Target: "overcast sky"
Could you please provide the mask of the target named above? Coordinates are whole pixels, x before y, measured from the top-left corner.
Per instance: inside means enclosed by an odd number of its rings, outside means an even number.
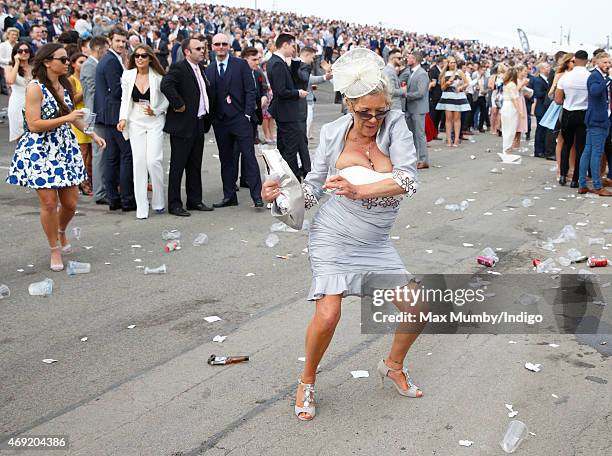
[[[520,45],[516,29],[520,27],[525,31],[532,47],[547,51],[558,48],[558,43],[563,26],[563,35],[570,34],[570,46],[567,45],[567,37],[563,38],[563,48],[575,50],[579,48],[606,44],[606,35],[612,35],[612,2],[607,0],[516,0],[509,2],[501,2],[493,0],[433,0],[418,2],[411,0],[364,1],[304,0],[227,0],[220,2],[227,5],[254,7],[255,3],[260,8],[286,10],[323,17],[352,20],[361,23],[375,24],[379,23],[421,33],[427,32],[443,36],[480,40],[500,45]]]

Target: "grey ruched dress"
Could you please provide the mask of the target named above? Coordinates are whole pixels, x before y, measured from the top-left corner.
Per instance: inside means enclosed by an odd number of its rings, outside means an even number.
[[[406,285],[412,277],[405,267],[390,239],[390,232],[397,217],[402,196],[373,198],[354,200],[341,196],[332,195],[320,207],[313,219],[310,228],[308,248],[313,278],[307,300],[317,300],[325,295],[362,296],[362,283],[375,275],[384,275],[389,288]],[[412,136],[407,126],[402,112],[390,111],[384,120],[377,135],[376,142],[379,149],[390,158],[393,166],[392,177],[409,197],[416,193],[416,168],[417,158]],[[325,194],[323,186],[328,176],[337,175],[340,171],[334,167],[344,147],[347,134],[353,122],[353,115],[349,114],[323,126],[311,171],[306,177],[302,185],[307,210],[317,204]]]

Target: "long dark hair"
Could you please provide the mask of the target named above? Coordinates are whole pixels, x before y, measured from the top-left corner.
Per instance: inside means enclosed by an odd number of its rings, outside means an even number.
[[[140,44],[134,49],[129,59],[128,65],[128,69],[132,69],[136,68],[135,59],[135,55],[138,50],[144,50],[149,57],[149,66],[155,70],[159,75],[164,76],[166,73],[153,51],[148,45]]]
[[[63,45],[59,43],[50,43],[41,47],[37,52],[34,59],[33,77],[48,88],[59,106],[61,117],[68,114],[72,111],[65,103],[63,93],[61,95],[56,93],[47,75],[47,69],[44,63],[53,59],[53,54],[59,49],[64,49]],[[74,107],[74,93],[72,85],[69,80],[67,75],[62,75],[58,78],[62,87],[67,90],[71,101]]]
[[[31,66],[34,58],[34,55],[32,51],[32,48],[28,42],[24,41],[18,41],[14,46],[11,53],[11,59],[10,64],[12,67],[15,63],[15,59],[19,49],[23,46],[27,47],[29,51],[29,57],[28,62]],[[20,63],[18,70],[18,75],[25,78],[25,70]]]

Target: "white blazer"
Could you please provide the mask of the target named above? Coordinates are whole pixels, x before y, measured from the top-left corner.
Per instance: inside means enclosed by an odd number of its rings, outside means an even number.
[[[123,131],[123,135],[126,140],[130,140],[128,130],[131,112],[134,107],[134,103],[132,99],[132,93],[135,83],[137,72],[137,68],[123,71],[121,82],[122,93],[119,120],[126,120],[126,126]],[[162,76],[151,68],[149,69],[150,105],[155,115],[152,119],[163,128],[166,114],[169,103],[165,95],[161,92],[160,87]]]

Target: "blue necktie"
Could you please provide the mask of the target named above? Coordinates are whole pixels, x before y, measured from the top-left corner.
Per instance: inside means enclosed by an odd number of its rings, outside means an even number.
[[[224,67],[224,63],[220,63],[220,78],[223,79],[224,77],[225,72]]]

